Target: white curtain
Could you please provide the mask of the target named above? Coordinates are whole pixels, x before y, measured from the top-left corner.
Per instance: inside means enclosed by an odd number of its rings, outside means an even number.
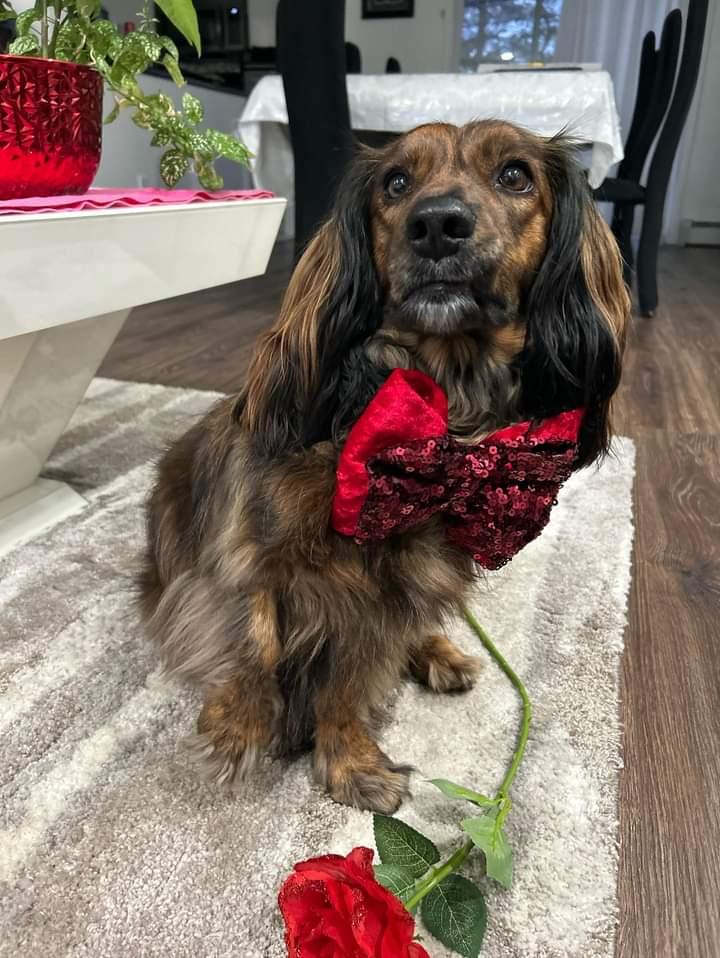
[[[664,18],[671,9],[680,7],[685,23],[687,0],[564,0],[556,43],[555,59],[559,61],[584,62],[599,62],[613,77],[616,100],[622,126],[624,140],[630,125],[637,86],[640,54],[643,38],[648,30],[654,30],[659,43]],[[680,195],[683,184],[682,175],[695,118],[693,110],[688,118],[676,159],[666,204],[663,238],[665,242],[677,242],[680,213]]]

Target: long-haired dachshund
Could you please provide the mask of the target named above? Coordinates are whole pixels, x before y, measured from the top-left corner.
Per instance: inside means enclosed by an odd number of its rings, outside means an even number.
[[[143,621],[169,669],[205,690],[196,741],[217,781],[230,781],[250,769],[262,751],[272,747],[287,752],[313,747],[315,775],[337,801],[392,814],[408,791],[409,771],[383,754],[374,738],[378,717],[404,672],[438,693],[470,688],[478,665],[443,636],[443,623],[459,611],[474,577],[472,557],[452,547],[435,520],[378,544],[361,545],[332,531],[330,517],[338,455],[349,429],[394,367],[418,368],[431,376],[448,393],[450,434],[473,440],[507,424],[582,406],[587,409],[580,438],[579,465],[590,464],[607,450],[610,436],[609,405],[620,375],[624,333],[630,305],[616,245],[595,207],[570,145],[563,138],[543,139],[503,122],[485,121],[459,128],[443,124],[422,125],[381,150],[361,154],[340,189],[334,213],[308,246],[289,283],[279,318],[258,344],[243,393],[223,400],[165,453],[149,506],[149,544],[141,581]]]

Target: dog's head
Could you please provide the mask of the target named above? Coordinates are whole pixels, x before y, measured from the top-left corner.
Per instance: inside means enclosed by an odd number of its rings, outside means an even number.
[[[571,143],[561,137],[545,140],[504,122],[486,121],[459,127],[433,123],[413,130],[383,150],[362,152],[340,188],[335,212],[310,243],[291,279],[278,323],[264,338],[252,364],[240,414],[264,454],[275,455],[330,437],[346,409],[356,409],[379,384],[364,355],[363,344],[382,326],[440,338],[471,334],[498,360],[517,369],[523,415],[536,418],[581,405],[588,408],[581,444],[581,462],[589,462],[606,449],[609,436],[608,406],[618,383],[625,327],[630,305],[616,244],[595,207]]]

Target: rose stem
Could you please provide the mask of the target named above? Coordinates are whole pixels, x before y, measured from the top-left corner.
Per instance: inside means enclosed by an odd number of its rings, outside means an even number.
[[[532,707],[525,686],[472,613],[465,608],[465,616],[468,623],[488,652],[515,687],[522,701],[523,709],[521,725],[517,743],[510,766],[496,794],[503,802],[498,818],[500,826],[510,808],[508,794],[523,758],[529,735],[532,713]],[[459,848],[455,852],[447,861],[437,868],[433,868],[430,874],[426,877],[406,904],[407,910],[412,911],[428,893],[448,876],[459,869],[475,847],[473,841],[469,840]]]

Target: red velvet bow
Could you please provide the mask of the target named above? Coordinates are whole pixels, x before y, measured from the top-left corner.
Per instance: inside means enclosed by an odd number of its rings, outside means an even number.
[[[454,544],[472,553],[474,560],[487,569],[499,568],[541,532],[547,522],[559,489],[574,469],[583,409],[563,412],[535,426],[528,421],[503,428],[475,444],[462,443],[449,436],[447,395],[432,379],[419,371],[394,370],[352,428],[339,458],[332,516],[333,529],[360,542],[379,541],[407,530],[442,512],[447,535]]]

